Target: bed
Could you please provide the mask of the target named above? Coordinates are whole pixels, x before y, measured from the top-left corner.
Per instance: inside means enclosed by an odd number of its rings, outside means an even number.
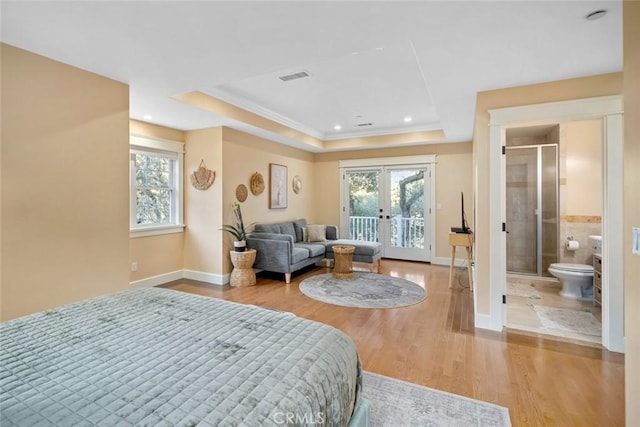
[[[335,328],[282,312],[165,289],[150,288],[127,291],[66,306],[3,323],[0,332],[0,421],[2,425],[151,425],[251,426],[316,425],[346,426],[359,407],[361,373],[355,345],[350,338]]]

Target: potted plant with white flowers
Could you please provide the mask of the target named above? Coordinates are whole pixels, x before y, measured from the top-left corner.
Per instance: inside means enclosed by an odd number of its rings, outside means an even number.
[[[236,219],[236,225],[230,225],[226,224],[220,229],[231,234],[234,238],[234,251],[239,252],[244,252],[246,249],[246,233],[242,217],[241,208],[239,203],[235,203],[233,207],[234,214]]]

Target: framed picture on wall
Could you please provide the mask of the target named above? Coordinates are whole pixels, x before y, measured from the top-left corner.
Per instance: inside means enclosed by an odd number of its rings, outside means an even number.
[[[287,167],[279,164],[270,163],[269,172],[270,176],[269,195],[269,209],[282,209],[287,208],[287,192],[288,188]]]

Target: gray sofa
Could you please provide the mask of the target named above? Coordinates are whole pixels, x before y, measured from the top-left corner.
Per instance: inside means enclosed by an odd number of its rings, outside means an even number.
[[[256,269],[273,272],[284,273],[286,284],[290,283],[291,273],[318,262],[324,259],[334,259],[333,246],[338,245],[350,245],[355,247],[352,261],[370,263],[372,272],[377,270],[381,256],[381,243],[343,239],[339,239],[338,228],[332,225],[326,225],[325,240],[308,242],[303,240],[303,233],[308,224],[304,218],[299,220],[268,224],[255,224],[253,231],[247,234],[247,247],[257,251],[256,259],[253,266]]]

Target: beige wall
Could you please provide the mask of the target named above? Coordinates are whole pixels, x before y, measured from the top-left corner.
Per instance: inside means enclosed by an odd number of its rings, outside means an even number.
[[[632,227],[640,227],[640,156],[640,127],[638,123],[640,116],[640,24],[640,2],[627,0],[623,2],[624,54],[624,108],[625,114],[624,157],[624,271],[626,356],[625,360],[626,422],[627,426],[640,425],[640,353],[640,281],[640,256],[631,254],[632,241],[630,232]]]
[[[162,139],[184,143],[186,139],[186,132],[179,130],[131,119],[130,122],[130,134],[146,137]]]
[[[497,90],[477,93],[473,145],[473,167],[476,208],[476,248],[476,315],[490,315],[490,258],[494,252],[489,241],[490,218],[492,213],[489,201],[490,177],[490,165],[489,110],[516,106],[620,94],[622,93],[622,73],[612,73],[600,75]]]
[[[222,279],[224,259],[222,240],[222,233],[219,229],[222,223],[223,213],[223,190],[225,169],[223,165],[222,144],[223,127],[216,127],[187,132],[186,138],[184,162],[185,174],[185,222],[186,226],[184,240],[184,269],[212,275],[209,279],[217,284]],[[189,175],[198,169],[202,160],[208,168],[216,172],[216,178],[213,185],[208,190],[197,190],[190,183]]]
[[[236,187],[242,183],[249,189],[247,200],[241,204],[246,229],[251,230],[254,223],[259,222],[264,223],[305,218],[310,222],[316,221],[316,208],[313,154],[305,151],[275,143],[271,141],[228,128],[223,129],[223,160],[224,168],[222,216],[225,224],[235,223],[232,207],[236,200]],[[286,209],[269,209],[269,163],[281,164],[287,167],[288,178],[287,187],[288,201]],[[249,182],[251,175],[256,172],[262,173],[266,189],[258,196],[251,194]],[[302,190],[296,195],[292,189],[292,178],[297,175],[301,176]],[[220,234],[220,238],[224,238],[225,250],[231,250],[232,237]],[[232,267],[228,256],[224,256],[224,273],[230,272]]]
[[[2,86],[2,250],[1,281],[2,320],[9,319],[91,297],[127,289],[129,284],[128,185],[129,97],[127,85],[3,44],[1,48]]]
[[[174,233],[161,235],[130,238],[130,263],[137,262],[138,270],[129,274],[131,282],[181,270],[184,262],[184,233]],[[185,143],[186,133],[182,131],[130,119],[130,134]]]
[[[560,215],[602,216],[602,196],[603,192],[602,181],[603,166],[602,161],[602,120],[588,120],[569,122],[560,124]]]
[[[471,228],[473,228],[472,155],[471,143],[458,143],[456,144],[438,144],[409,147],[351,151],[316,154],[315,171],[315,180],[319,189],[317,193],[316,212],[317,222],[331,224],[339,224],[340,220],[339,191],[340,187],[339,160],[360,159],[436,154],[436,204],[441,204],[441,209],[436,209],[436,248],[433,256],[449,259],[450,255],[450,248],[448,242],[448,234],[451,226],[460,226],[460,191],[465,193],[465,208]]]
[[[130,263],[136,262],[138,271],[130,273],[130,282],[146,279],[182,270],[184,263],[184,233],[173,233],[169,234],[130,238]]]

